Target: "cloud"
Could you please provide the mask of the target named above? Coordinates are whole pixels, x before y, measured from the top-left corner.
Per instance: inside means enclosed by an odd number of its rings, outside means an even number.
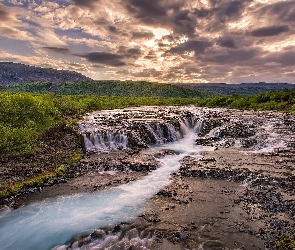
[[[274,26],[264,27],[253,30],[250,32],[249,33],[250,36],[258,37],[275,36],[276,36],[282,33],[287,32],[289,31],[289,27],[287,25],[283,25],[281,26]]]
[[[12,15],[8,12],[6,7],[0,4],[0,20],[1,22],[5,22],[10,20],[12,19]]]
[[[12,39],[19,40],[31,40],[30,36],[26,31],[22,31],[18,29],[11,27],[6,26],[2,24],[0,24],[0,34]]]
[[[8,7],[1,4],[0,5],[0,21],[8,24],[15,25],[22,25],[22,22],[16,18],[15,14],[13,13],[13,9]]]
[[[217,39],[216,44],[222,47],[235,49],[236,48],[237,48],[235,41],[230,37],[221,37]]]
[[[154,34],[152,32],[148,31],[136,31],[132,33],[132,38],[135,39],[150,39],[154,38]]]
[[[157,69],[144,69],[141,71],[130,74],[135,77],[146,78],[153,78],[158,77],[162,75],[162,72],[160,71],[155,70]]]
[[[61,54],[70,54],[70,52],[71,52],[69,48],[52,47],[51,47],[42,47],[47,50],[48,50]]]
[[[195,1],[175,0],[104,0],[77,0],[37,1],[3,0],[0,5],[0,33],[7,42],[0,44],[0,49],[15,53],[11,58],[17,58],[23,50],[15,50],[10,40],[23,40],[35,55],[40,55],[40,59],[36,63],[43,64],[44,58],[54,67],[69,67],[70,63],[84,65],[84,69],[77,65],[77,69],[97,78],[112,79],[146,78],[161,81],[211,81],[235,82],[242,79],[257,79],[260,75],[264,81],[272,76],[276,79],[290,79],[294,69],[294,58],[295,2],[290,0],[285,1],[273,0],[199,0]],[[28,62],[32,59],[27,55]]]
[[[243,12],[244,8],[246,2],[252,2],[250,1],[245,0],[243,1],[223,1],[221,5],[216,9],[218,14],[219,20],[225,21],[225,19],[235,19],[240,17],[242,12]]]
[[[97,3],[99,3],[99,0],[71,0],[76,6],[83,7],[91,8]]]
[[[0,35],[7,37],[11,39],[20,40],[32,40],[31,34],[25,30],[24,30],[26,26],[22,21],[17,19],[15,14],[13,13],[13,9],[0,4]]]
[[[258,11],[258,15],[263,16],[265,16],[274,21],[279,21],[280,23],[285,22],[290,23],[290,22],[294,24],[295,22],[295,3],[293,0],[291,1],[279,1],[272,4],[268,4],[264,6]]]
[[[148,60],[153,60],[157,59],[157,56],[155,52],[153,51],[149,51],[149,52],[144,58]]]
[[[126,0],[125,6],[128,12],[133,16],[141,20],[142,22],[147,24],[156,23],[160,24],[162,22],[158,19],[160,18],[162,20],[166,18],[167,18],[169,10],[170,11],[176,11],[183,7],[184,1],[182,0],[159,0],[155,1],[145,0]]]
[[[190,16],[191,13],[190,12],[187,8],[186,10],[181,10],[177,12],[176,13],[173,17],[174,29],[173,29],[175,33],[180,34],[184,34],[188,36],[189,37],[193,37],[195,33],[195,28],[197,25],[197,23],[196,18]]]
[[[54,47],[67,46],[67,43],[52,30],[48,28],[46,29],[39,29],[38,28],[37,33],[40,38],[38,42],[38,44],[43,44],[48,45],[44,47]]]
[[[126,3],[127,10],[138,18],[144,19],[149,18],[155,18],[162,17],[166,15],[166,10],[161,7],[160,3],[161,1],[140,0],[127,0]]]
[[[256,49],[238,49],[240,50],[212,51],[211,51],[210,55],[206,55],[208,56],[203,60],[210,62],[216,63],[221,65],[232,64],[239,64],[246,62],[249,64],[254,64],[253,58],[261,53],[260,50]]]
[[[124,54],[125,54],[125,57],[132,57],[137,58],[142,55],[142,52],[140,48],[129,48],[129,50],[128,48]]]
[[[109,53],[105,52],[90,52],[92,53],[88,53],[81,55],[76,55],[78,56],[86,59],[90,62],[92,63],[96,63],[108,66],[117,67],[123,66],[127,64],[123,61],[124,57],[120,55],[116,54]]]
[[[212,43],[207,41],[197,40],[189,40],[176,46],[171,48],[168,52],[167,50],[168,53],[177,54],[182,54],[185,52],[189,52],[194,51],[196,55],[197,54],[201,54],[204,53],[205,50],[212,45]]]
[[[272,53],[265,58],[268,63],[272,62],[277,63],[279,63],[281,67],[284,66],[295,66],[295,50],[291,51],[283,52],[280,52]],[[294,71],[293,69],[292,71]]]
[[[113,33],[117,33],[118,31],[116,27],[111,25],[109,27],[108,25],[108,30]]]

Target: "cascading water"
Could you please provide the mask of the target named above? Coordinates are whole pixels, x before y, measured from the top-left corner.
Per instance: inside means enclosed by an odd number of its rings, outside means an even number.
[[[194,128],[189,128],[188,123],[182,119],[181,124],[181,130],[184,136],[181,140],[165,144],[149,149],[145,153],[149,153],[154,150],[166,149],[170,149],[178,153],[174,155],[168,155],[160,160],[160,167],[151,173],[143,179],[104,191],[99,192],[75,195],[46,200],[23,207],[6,214],[0,217],[0,247],[2,250],[19,249],[28,249],[32,250],[37,249],[49,249],[57,245],[64,244],[76,234],[82,232],[90,232],[97,228],[103,227],[123,221],[127,221],[139,215],[144,209],[145,201],[155,194],[169,183],[169,178],[170,174],[178,170],[180,166],[180,160],[187,154],[197,158],[201,151],[213,149],[209,147],[195,146],[194,141],[202,123],[198,122]]]
[[[94,133],[86,133],[82,135],[83,139],[84,145],[87,151],[94,152],[107,152],[111,150],[126,149],[128,144],[128,140],[127,135],[124,131],[119,131],[113,132],[111,133],[107,131],[108,132]]]

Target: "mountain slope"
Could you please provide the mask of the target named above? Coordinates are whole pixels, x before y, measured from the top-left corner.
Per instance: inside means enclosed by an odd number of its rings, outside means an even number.
[[[20,84],[30,82],[46,82],[57,83],[73,81],[82,81],[91,80],[91,79],[79,73],[73,71],[63,70],[58,70],[50,68],[44,68],[26,65],[25,64],[9,62],[0,62],[0,85]]]

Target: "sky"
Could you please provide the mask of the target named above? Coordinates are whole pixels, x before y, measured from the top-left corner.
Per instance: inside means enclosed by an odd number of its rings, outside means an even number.
[[[49,0],[0,0],[0,61],[12,61],[37,66],[76,71],[96,80],[114,79],[119,80],[143,80],[163,82],[199,83],[214,82],[239,83],[244,82],[284,82],[295,83],[295,0],[168,0]]]

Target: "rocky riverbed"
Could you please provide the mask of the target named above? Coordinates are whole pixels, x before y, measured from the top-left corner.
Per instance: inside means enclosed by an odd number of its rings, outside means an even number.
[[[188,155],[182,158],[179,170],[172,174],[170,184],[153,196],[146,206],[146,210],[137,219],[97,230],[90,235],[75,236],[68,244],[69,248],[79,246],[83,249],[104,249],[96,246],[103,246],[112,249],[144,249],[218,249],[275,249],[275,242],[280,234],[291,238],[295,231],[295,190],[294,186],[295,152],[295,119],[293,115],[270,112],[246,111],[219,109],[210,109],[190,107],[175,108],[171,107],[148,107],[108,112],[99,112],[87,115],[79,125],[84,139],[85,153],[84,158],[78,163],[71,166],[66,175],[45,186],[14,200],[14,206],[19,207],[35,201],[62,195],[67,195],[79,192],[95,192],[144,178],[160,166],[159,161],[166,155],[179,154],[183,145],[179,145],[179,150],[145,150],[153,144],[168,143],[180,139],[184,133],[183,124],[192,127],[197,126],[195,144],[201,146],[210,146],[213,150],[204,150],[201,156]]]

